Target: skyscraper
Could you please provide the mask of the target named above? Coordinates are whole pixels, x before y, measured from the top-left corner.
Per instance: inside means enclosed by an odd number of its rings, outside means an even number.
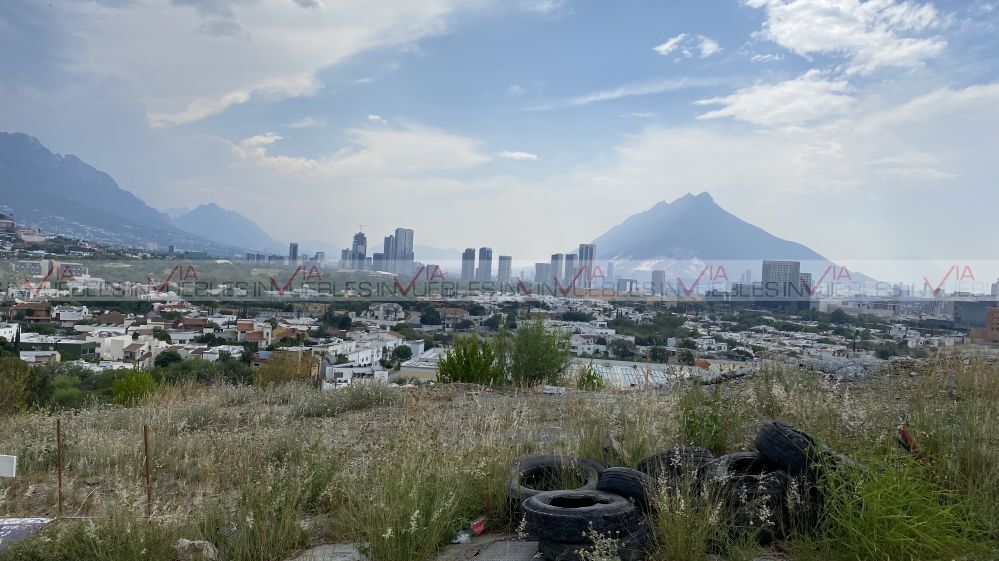
[[[565,256],[565,262],[564,273],[561,280],[564,285],[574,282],[577,271],[577,254],[569,254]]]
[[[545,284],[550,285],[553,283],[552,268],[550,263],[544,262],[535,263],[535,275],[534,282],[540,284]]]
[[[652,276],[652,285],[651,287],[653,294],[661,296],[665,294],[666,278],[666,270],[653,270],[651,274]]]
[[[562,253],[551,254],[551,275],[555,278],[562,279],[564,275],[564,267],[565,257]],[[552,282],[551,278],[548,282]]]
[[[461,281],[471,281],[475,279],[475,248],[466,248],[462,255]]]
[[[367,260],[367,243],[366,236],[363,232],[359,232],[354,235],[351,253],[351,258],[352,268],[358,270],[363,270],[366,268]]]
[[[382,258],[384,270],[392,272],[396,272],[395,253],[396,255],[397,238],[392,235],[384,236]]]
[[[395,245],[394,258],[401,263],[406,263],[414,261],[415,256],[414,251],[414,232],[412,229],[400,228],[396,228],[394,237],[395,239]]]
[[[785,299],[799,296],[801,287],[800,262],[793,261],[764,260],[762,264],[762,279],[764,295],[771,298]]]
[[[298,260],[298,243],[293,242],[289,244],[289,256],[288,258],[289,264],[297,264]]]
[[[479,250],[479,261],[476,275],[476,279],[481,282],[487,282],[492,280],[492,249],[487,247],[481,247]]]
[[[596,256],[596,248],[595,244],[580,244],[578,252],[579,268],[581,272],[579,276],[580,282],[576,285],[588,288],[591,286],[592,279],[594,271],[594,263]]]
[[[511,272],[512,266],[512,257],[510,256],[501,255],[498,259],[498,269],[497,278],[498,282],[505,284],[510,283],[512,276]]]

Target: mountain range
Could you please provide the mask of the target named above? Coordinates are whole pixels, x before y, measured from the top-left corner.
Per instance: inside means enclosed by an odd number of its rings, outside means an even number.
[[[263,228],[239,213],[209,202],[193,209],[177,208],[162,212],[151,207],[130,192],[120,187],[111,177],[71,155],[53,154],[34,137],[20,133],[0,133],[0,206],[13,215],[19,224],[38,226],[46,232],[122,246],[140,247],[150,242],[230,256],[246,251],[285,254],[289,245],[271,237]],[[708,193],[687,194],[671,202],[663,201],[641,213],[632,216],[595,239],[599,262],[614,261],[618,276],[635,273],[640,276],[656,269],[686,270],[695,276],[704,261],[729,261],[741,266],[766,259],[788,259],[808,262],[813,269],[830,262],[802,244],[777,237],[741,219],[717,205]],[[418,261],[459,261],[459,251],[418,245],[414,248]],[[318,241],[300,242],[301,252],[325,251],[329,259],[337,259],[338,249]]]

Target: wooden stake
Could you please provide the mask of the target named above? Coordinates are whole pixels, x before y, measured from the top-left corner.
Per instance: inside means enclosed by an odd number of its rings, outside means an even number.
[[[63,463],[62,458],[61,433],[61,419],[57,418],[56,429],[57,465],[58,495],[58,513],[60,517],[63,515],[63,486],[62,467]]]
[[[146,515],[147,519],[151,517],[152,511],[152,503],[153,499],[151,475],[151,463],[149,447],[149,428],[147,424],[144,424],[143,428],[143,432],[145,459],[145,472],[147,499]]]

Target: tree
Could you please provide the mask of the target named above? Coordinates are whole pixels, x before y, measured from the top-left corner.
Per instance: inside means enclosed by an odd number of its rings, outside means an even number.
[[[349,315],[343,315],[338,317],[336,322],[337,328],[344,331],[348,330],[352,327],[353,323],[352,317],[351,319]]]
[[[12,357],[17,356],[15,352],[15,346],[7,341],[5,337],[0,337],[0,357]]]
[[[488,328],[495,330],[499,330],[502,320],[502,315],[493,315],[483,321],[481,325]]]
[[[438,378],[441,382],[448,383],[462,382],[489,385],[499,384],[504,381],[504,374],[496,363],[496,356],[490,345],[473,334],[469,337],[456,339],[454,348],[449,350],[442,355],[438,362]]]
[[[561,331],[546,332],[541,318],[519,327],[513,339],[513,346],[510,367],[510,376],[513,381],[526,385],[535,385],[541,383],[557,385],[571,362],[569,334]]]
[[[679,345],[681,347],[679,348],[690,349],[692,350],[697,348],[696,342],[690,339],[686,339],[681,340]]]
[[[0,414],[11,414],[22,410],[26,407],[28,399],[28,379],[30,375],[30,368],[28,364],[15,357],[10,356],[0,358],[0,398]]]
[[[152,335],[154,339],[166,342],[167,344],[172,343],[171,337],[164,329],[160,328],[153,328]]]
[[[685,350],[680,353],[679,358],[680,363],[684,365],[691,366],[695,364],[696,360],[695,355],[689,350]]]
[[[669,351],[665,347],[659,346],[652,346],[649,351],[649,355],[650,359],[654,362],[660,363],[664,363],[668,362],[669,358]]]
[[[420,320],[421,325],[442,325],[442,319],[439,310],[436,308],[431,307],[426,309],[425,309],[421,315]]]
[[[474,323],[470,320],[461,320],[455,323],[454,328],[456,330],[463,331],[472,330]]]
[[[112,384],[112,397],[115,403],[122,405],[130,406],[135,404],[155,389],[155,380],[150,372],[142,370],[132,370],[123,376],[116,378]]]
[[[630,359],[634,357],[634,353],[635,345],[630,340],[617,338],[609,342],[608,348],[616,357],[624,359]]]
[[[392,350],[392,358],[398,361],[403,362],[412,359],[412,348],[407,345],[401,345]]]
[[[175,351],[169,350],[158,354],[154,360],[154,366],[158,368],[167,368],[174,364],[182,361],[184,359]]]

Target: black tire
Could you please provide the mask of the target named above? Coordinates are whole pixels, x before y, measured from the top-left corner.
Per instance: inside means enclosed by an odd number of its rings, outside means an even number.
[[[694,478],[702,467],[714,459],[713,454],[705,448],[690,446],[685,447],[677,447],[655,454],[644,459],[636,466],[637,470],[647,474],[657,481],[664,478],[672,480],[681,480],[686,477]]]
[[[595,461],[588,458],[549,455],[536,455],[520,458],[512,463],[508,487],[508,495],[514,510],[518,510],[523,501],[539,493],[556,489],[537,488],[533,486],[545,480],[556,481],[559,474],[569,471],[577,471],[585,481],[583,485],[576,489],[589,490],[595,489],[601,472],[605,467]]]
[[[787,497],[792,481],[790,475],[785,470],[777,470],[763,474],[751,474],[735,475],[723,484],[725,502],[733,516],[733,531],[738,535],[750,535],[755,534],[762,544],[766,544],[784,533],[789,523],[787,504]],[[765,512],[767,516],[763,518]]]
[[[579,551],[584,549],[591,550],[594,545],[590,542],[574,543],[541,541],[539,545],[539,550],[543,559],[547,561],[577,561],[581,559]],[[644,561],[647,557],[647,545],[649,532],[647,528],[641,527],[635,531],[621,538],[621,545],[617,553],[621,561]]]
[[[593,490],[568,490],[539,493],[524,501],[523,506],[526,532],[535,537],[541,542],[575,543],[584,542],[588,533],[593,532],[610,536],[628,535],[638,530],[639,524],[638,512],[633,504],[623,497],[616,495]]]
[[[777,421],[771,421],[763,424],[760,428],[755,440],[755,446],[761,455],[765,457],[768,461],[786,471],[792,476],[797,476],[805,473],[813,474],[812,468],[819,451],[815,438],[805,432],[785,423]]]
[[[650,503],[649,498],[655,487],[655,480],[644,472],[622,467],[612,467],[604,470],[600,473],[596,490],[621,496],[633,502],[640,513],[648,512]]]
[[[702,482],[709,484],[722,484],[735,476],[754,475],[762,475],[773,471],[777,468],[758,452],[734,452],[717,458],[702,468]]]

